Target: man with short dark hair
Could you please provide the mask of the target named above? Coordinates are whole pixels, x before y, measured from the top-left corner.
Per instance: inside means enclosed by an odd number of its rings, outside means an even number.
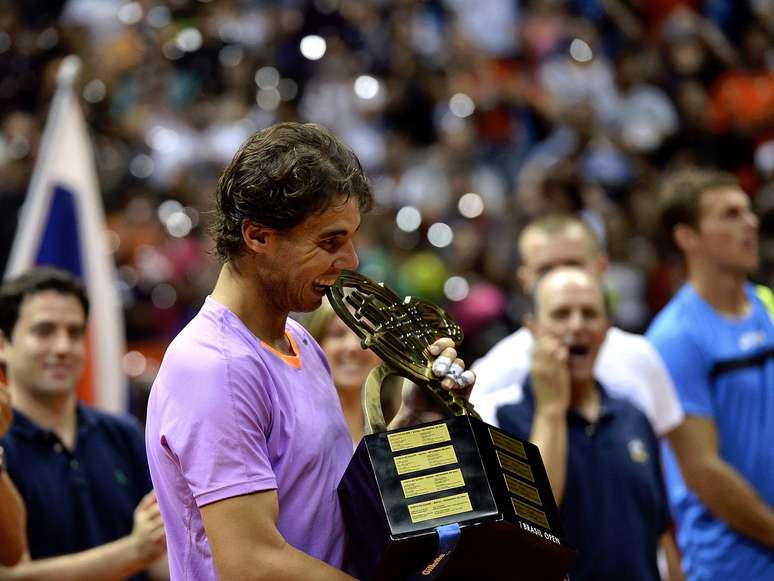
[[[41,266],[4,283],[0,289],[0,362],[4,367],[14,407],[13,425],[0,443],[6,456],[8,473],[21,494],[27,509],[27,543],[29,555],[10,572],[15,579],[120,579],[152,568],[157,577],[165,577],[163,527],[152,491],[140,431],[136,421],[103,413],[77,401],[74,390],[83,372],[85,356],[85,334],[89,303],[82,282],[64,271]]]
[[[646,335],[661,354],[673,379],[687,418],[679,431],[670,435],[670,445],[664,458],[669,494],[687,577],[692,580],[774,579],[774,358],[774,325],[764,303],[771,291],[751,285],[746,278],[758,268],[758,221],[749,199],[733,176],[715,171],[683,170],[666,178],[662,193],[662,223],[686,261],[688,280],[652,323]]]
[[[353,243],[362,212],[370,208],[371,192],[356,155],[326,129],[312,124],[283,123],[258,131],[242,146],[218,182],[213,235],[223,263],[216,286],[197,315],[169,346],[151,391],[146,426],[149,463],[166,528],[172,579],[205,579],[272,580],[350,579],[338,569],[344,564],[345,534],[336,488],[352,455],[352,444],[324,354],[307,330],[287,316],[292,312],[307,312],[319,307],[326,290],[344,269],[354,269],[358,263]],[[463,370],[450,339],[440,339],[431,347],[436,375],[448,376],[442,384],[467,396],[473,377]],[[425,407],[414,387],[404,387],[403,404],[392,424],[394,428],[440,417]]]

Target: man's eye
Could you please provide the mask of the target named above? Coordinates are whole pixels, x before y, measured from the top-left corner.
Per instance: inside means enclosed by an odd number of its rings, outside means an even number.
[[[326,239],[321,242],[321,247],[325,249],[330,251],[335,250],[340,246],[339,239]]]

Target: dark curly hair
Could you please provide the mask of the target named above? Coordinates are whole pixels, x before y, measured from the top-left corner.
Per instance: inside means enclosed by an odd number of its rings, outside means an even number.
[[[333,204],[347,201],[354,195],[362,212],[368,211],[372,204],[372,195],[361,165],[353,151],[328,130],[318,125],[288,122],[274,125],[254,133],[241,147],[219,179],[215,196],[216,204],[211,232],[216,244],[216,252],[222,260],[229,260],[244,253],[241,225],[246,218],[269,228],[280,230],[293,228],[311,216],[324,211]]]

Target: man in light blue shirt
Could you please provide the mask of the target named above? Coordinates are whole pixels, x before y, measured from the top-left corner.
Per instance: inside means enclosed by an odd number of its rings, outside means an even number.
[[[664,459],[670,504],[676,521],[678,542],[683,554],[683,567],[689,580],[735,580],[774,579],[774,377],[774,325],[757,289],[746,280],[758,265],[758,219],[752,211],[748,197],[732,176],[716,172],[690,170],[677,173],[666,181],[662,194],[662,222],[686,260],[688,281],[654,320],[647,335],[662,357],[671,374],[686,416],[684,428],[671,434]]]

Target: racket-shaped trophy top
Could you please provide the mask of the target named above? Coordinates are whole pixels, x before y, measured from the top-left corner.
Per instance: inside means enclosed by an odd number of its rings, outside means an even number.
[[[431,364],[433,358],[428,347],[439,338],[449,337],[458,345],[464,336],[460,325],[441,308],[425,300],[409,296],[402,298],[383,283],[377,283],[364,275],[353,271],[345,270],[327,290],[327,296],[335,312],[361,338],[361,345],[372,350],[399,375],[429,388],[449,408],[453,415],[476,414],[472,410],[473,406],[461,398],[452,396],[440,386],[440,379],[433,374]]]

